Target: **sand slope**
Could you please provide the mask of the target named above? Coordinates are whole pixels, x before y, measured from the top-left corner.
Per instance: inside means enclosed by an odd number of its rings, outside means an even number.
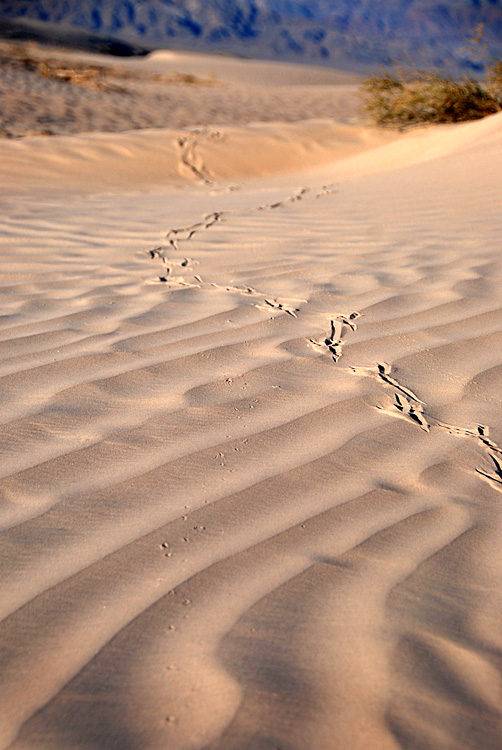
[[[502,299],[500,245],[502,115],[478,123],[416,133],[378,144],[373,134],[324,122],[228,130],[217,136],[157,132],[1,143],[3,224],[0,388],[2,395],[1,614],[0,747],[15,750],[237,750],[495,749],[500,747],[502,560],[500,541],[502,473]]]

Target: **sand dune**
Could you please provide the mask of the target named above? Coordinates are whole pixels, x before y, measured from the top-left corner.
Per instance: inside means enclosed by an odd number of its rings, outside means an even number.
[[[137,129],[156,128],[173,129],[228,126],[268,121],[294,122],[314,118],[335,118],[339,122],[352,122],[358,119],[357,75],[294,64],[274,64],[236,59],[229,57],[178,52],[155,52],[145,58],[120,59],[42,47],[31,44],[11,44],[0,41],[0,134],[15,137],[52,134],[59,135],[87,132],[120,132]],[[69,70],[71,82],[48,76],[47,65],[52,66],[53,72]],[[93,74],[89,80],[82,79],[82,71]]]
[[[117,134],[105,133],[38,139],[29,138],[0,142],[3,166],[0,183],[1,190],[59,192],[63,183],[66,191],[79,192],[104,192],[131,184],[131,188],[208,183],[295,172],[335,161],[395,139],[395,135],[361,126],[357,127],[328,120],[313,120],[299,123],[283,124],[256,123],[242,128],[234,127],[191,129],[185,131],[143,130]]]
[[[500,747],[502,404],[502,307],[500,241],[502,114],[478,123],[394,135],[325,120],[298,123],[48,138],[0,142],[2,206],[1,422],[1,596],[0,747],[12,750],[241,750],[494,749]]]

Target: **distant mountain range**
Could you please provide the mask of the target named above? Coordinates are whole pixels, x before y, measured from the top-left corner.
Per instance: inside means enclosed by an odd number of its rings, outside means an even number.
[[[494,54],[502,55],[502,0],[335,0],[0,0],[0,27],[36,29],[64,37],[65,29],[70,42],[77,30],[83,37],[114,40],[133,45],[133,51],[160,47],[231,53],[249,57],[287,60],[358,69],[379,64],[408,63],[444,67],[450,70],[482,70],[482,60],[474,51],[464,48],[475,26],[484,23],[484,38]]]

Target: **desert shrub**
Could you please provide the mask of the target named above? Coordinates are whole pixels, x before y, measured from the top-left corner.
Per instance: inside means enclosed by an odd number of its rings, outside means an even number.
[[[488,90],[501,106],[502,104],[502,60],[497,59],[488,67],[486,78],[487,86]]]
[[[424,123],[445,123],[479,119],[501,110],[502,97],[502,62],[497,62],[497,66],[493,64],[485,85],[470,78],[454,79],[438,72],[418,71],[383,72],[379,75],[372,75],[363,82],[361,89],[364,109],[377,124],[403,127]]]

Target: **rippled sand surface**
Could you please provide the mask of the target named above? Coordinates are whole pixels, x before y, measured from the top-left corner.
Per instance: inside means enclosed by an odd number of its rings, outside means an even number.
[[[7,140],[0,142],[0,176],[2,225],[0,342],[1,446],[0,747],[4,750],[429,750],[497,750],[501,744],[502,454],[501,114],[480,122],[395,136],[333,121]]]

